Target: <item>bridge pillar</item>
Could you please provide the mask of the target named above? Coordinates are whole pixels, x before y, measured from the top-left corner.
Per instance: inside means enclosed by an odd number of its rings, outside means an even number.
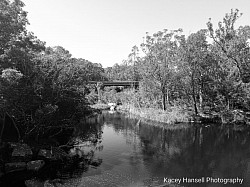
[[[102,102],[101,101],[101,96],[102,98],[101,92],[102,86],[103,88],[103,83],[101,82],[97,82],[96,87],[97,87],[98,99],[98,103]]]

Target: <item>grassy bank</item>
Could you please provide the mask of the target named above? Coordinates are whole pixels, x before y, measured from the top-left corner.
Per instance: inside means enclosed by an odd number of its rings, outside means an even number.
[[[102,103],[97,103],[89,106],[93,109],[104,110],[109,110],[110,108],[110,106],[106,104]]]
[[[120,111],[127,112],[140,117],[143,118],[150,120],[159,122],[164,123],[172,124],[177,123],[188,122],[190,119],[190,114],[182,109],[183,108],[175,107],[170,107],[165,111],[159,109],[149,108],[137,108],[131,105],[121,105],[117,107],[117,110]]]
[[[192,115],[180,107],[169,107],[166,111],[160,110],[162,109],[148,108],[137,108],[130,104],[124,104],[122,105],[118,105],[117,107],[117,111],[129,113],[138,117],[162,123],[174,124],[177,123],[189,122],[191,117],[190,116]],[[92,109],[101,110],[109,110],[110,106],[106,104],[102,103],[98,103],[90,106]]]

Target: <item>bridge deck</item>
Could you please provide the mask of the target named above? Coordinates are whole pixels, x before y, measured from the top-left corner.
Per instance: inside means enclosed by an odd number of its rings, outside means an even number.
[[[98,84],[96,83],[100,82],[104,85],[102,86],[139,86],[139,81],[89,81],[89,83],[94,84]]]

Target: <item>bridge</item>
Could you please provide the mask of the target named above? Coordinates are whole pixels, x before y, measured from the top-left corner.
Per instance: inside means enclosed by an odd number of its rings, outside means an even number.
[[[139,86],[139,81],[90,81],[87,83],[91,84],[95,84],[97,88],[98,96],[98,102],[100,101],[101,97],[101,91],[104,87],[109,86],[118,86],[131,87],[138,88]]]
[[[135,86],[133,87],[138,87],[139,85],[139,81],[90,81],[87,83],[94,84],[102,83],[103,87],[110,86],[120,86],[131,87]]]

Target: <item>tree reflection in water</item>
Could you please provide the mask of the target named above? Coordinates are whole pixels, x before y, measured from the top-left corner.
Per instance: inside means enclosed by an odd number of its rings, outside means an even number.
[[[95,126],[83,126],[82,131],[91,132],[80,136],[84,139],[96,138],[101,141],[103,127],[106,126],[112,127],[114,131],[124,137],[134,154],[129,158],[132,166],[136,162],[142,162],[153,176],[162,177],[172,176],[171,177],[212,177],[233,178],[235,177],[244,178],[244,185],[250,184],[248,177],[250,172],[250,147],[249,128],[238,128],[234,126],[223,127],[217,124],[201,124],[193,125],[187,124],[187,128],[168,128],[168,125],[164,128],[155,126],[157,124],[147,124],[150,123],[118,113],[114,114],[104,113],[90,123],[95,123]],[[102,144],[95,143],[96,148]]]

